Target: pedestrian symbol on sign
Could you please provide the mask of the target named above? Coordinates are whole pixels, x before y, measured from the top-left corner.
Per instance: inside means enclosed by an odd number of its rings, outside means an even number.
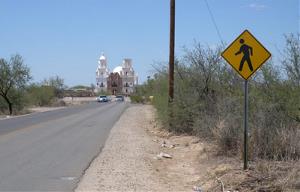
[[[251,71],[253,71],[253,69],[251,61],[250,54],[251,56],[253,55],[253,51],[252,47],[251,47],[246,44],[245,43],[244,39],[240,39],[240,44],[242,44],[238,52],[235,53],[235,55],[240,55],[238,54],[243,53],[243,56],[240,62],[239,71],[242,71],[243,66],[245,62],[246,60]]]

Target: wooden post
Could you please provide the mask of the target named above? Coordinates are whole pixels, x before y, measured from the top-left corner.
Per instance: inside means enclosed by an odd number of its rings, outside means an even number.
[[[175,0],[170,0],[170,33],[169,58],[169,103],[172,103],[174,98],[174,56],[175,38]]]

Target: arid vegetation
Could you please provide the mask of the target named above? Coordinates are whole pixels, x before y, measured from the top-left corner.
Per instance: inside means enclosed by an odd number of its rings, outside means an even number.
[[[177,133],[187,133],[217,143],[220,154],[242,156],[243,148],[243,81],[231,67],[221,58],[220,53],[225,48],[221,47],[213,49],[196,42],[194,48],[186,49],[183,57],[177,59],[175,70],[175,98],[172,104],[168,105],[168,79],[167,68],[159,68],[153,78],[149,78],[147,82],[137,89],[137,94],[134,98],[134,102],[143,97],[142,101],[153,95],[153,104],[157,110],[159,119],[168,130]],[[298,161],[300,157],[300,48],[299,35],[286,35],[286,45],[279,64],[275,65],[274,61],[270,59],[249,81],[249,125],[250,129],[249,134],[250,139],[249,150],[250,161],[268,160],[273,161]]]
[[[23,59],[19,54],[14,55],[8,60],[0,58],[0,112],[8,111],[9,115],[13,114],[13,112],[21,110],[24,106],[24,98],[21,96],[24,94],[26,85],[31,78],[30,73],[30,69],[23,63]]]

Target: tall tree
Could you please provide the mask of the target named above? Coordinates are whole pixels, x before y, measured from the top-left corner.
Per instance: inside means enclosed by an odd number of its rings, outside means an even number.
[[[23,60],[21,56],[17,54],[11,57],[9,61],[6,60],[2,58],[0,60],[0,95],[6,102],[8,106],[9,112],[10,116],[11,115],[13,110],[13,106],[17,98],[16,98],[14,94],[17,89],[19,91],[24,89],[26,85],[31,78],[30,73],[30,69],[25,65]],[[19,97],[21,96],[20,94]]]

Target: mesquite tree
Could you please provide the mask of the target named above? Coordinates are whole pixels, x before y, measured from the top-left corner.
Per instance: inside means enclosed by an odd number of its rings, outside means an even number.
[[[24,89],[26,85],[31,78],[30,73],[30,69],[22,62],[24,62],[21,56],[17,54],[11,57],[9,61],[6,60],[2,58],[0,60],[0,96],[4,99],[8,106],[10,116],[12,114],[13,110],[13,106],[17,98],[16,98],[14,94],[16,91],[20,91]],[[21,97],[21,95],[18,96]]]

